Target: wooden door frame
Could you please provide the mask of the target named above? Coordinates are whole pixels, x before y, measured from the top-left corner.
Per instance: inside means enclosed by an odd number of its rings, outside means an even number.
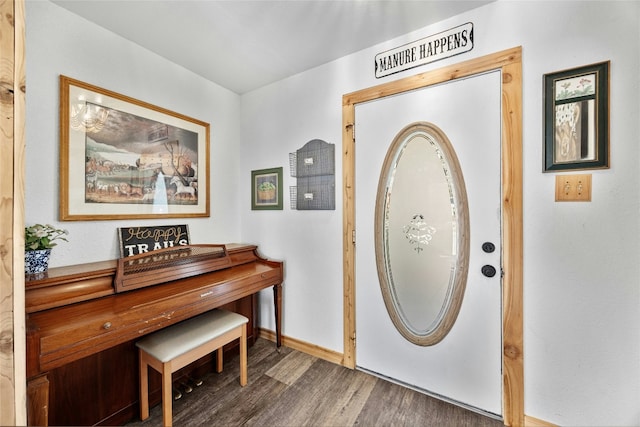
[[[13,0],[8,2],[0,2],[0,106],[1,113],[0,128],[0,210],[0,261],[3,266],[0,271],[0,425],[26,425],[26,380],[24,286],[24,172],[26,99],[25,94],[25,0]]]
[[[523,322],[523,281],[522,260],[523,256],[522,199],[522,47],[517,47],[424,73],[343,95],[342,109],[343,127],[343,239],[344,347],[343,366],[355,368],[356,335],[355,310],[355,144],[354,132],[356,104],[374,100],[425,87],[496,70],[501,71],[502,115],[501,167],[502,187],[501,201],[502,205],[503,286],[502,295],[502,329],[503,423],[509,426],[524,426]]]

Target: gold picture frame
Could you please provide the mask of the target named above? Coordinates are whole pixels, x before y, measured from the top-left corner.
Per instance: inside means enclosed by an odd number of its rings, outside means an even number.
[[[60,75],[60,221],[205,217],[210,216],[210,201],[209,186],[210,124],[106,89]]]

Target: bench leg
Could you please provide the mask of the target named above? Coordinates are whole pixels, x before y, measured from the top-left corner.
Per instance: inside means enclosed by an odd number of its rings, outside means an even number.
[[[223,370],[223,355],[224,351],[222,346],[220,348],[216,350],[216,373],[221,373]]]
[[[146,420],[149,416],[148,393],[148,366],[146,362],[146,354],[140,349],[139,354],[140,385],[139,391],[140,397],[140,416],[141,420]]]
[[[248,378],[247,369],[247,364],[248,366],[247,357],[247,334],[246,323],[241,326],[240,347],[240,385],[244,387],[247,383],[247,376]]]
[[[163,420],[163,425],[166,427],[170,427],[172,424],[172,371],[171,362],[167,362],[162,364],[162,398]]]

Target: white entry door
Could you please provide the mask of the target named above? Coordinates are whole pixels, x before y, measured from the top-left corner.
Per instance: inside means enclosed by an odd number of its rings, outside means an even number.
[[[355,170],[356,252],[356,367],[454,402],[492,414],[502,415],[501,252],[501,72],[495,71],[357,105],[355,111],[356,165]],[[470,228],[470,249],[468,278],[460,312],[450,332],[441,342],[431,346],[420,346],[407,341],[395,328],[384,304],[377,273],[374,243],[374,214],[378,181],[387,150],[398,133],[412,122],[429,122],[440,128],[447,136],[457,155],[465,182],[469,206]],[[492,278],[481,273],[484,265],[492,265],[498,271]],[[495,252],[486,252],[482,247],[487,241],[495,246]],[[421,188],[411,189],[411,197],[421,197]]]

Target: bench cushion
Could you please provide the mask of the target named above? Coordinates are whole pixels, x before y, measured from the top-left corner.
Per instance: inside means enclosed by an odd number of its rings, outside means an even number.
[[[158,360],[164,363],[169,361],[243,324],[249,322],[246,317],[236,313],[221,309],[216,309],[203,314],[168,327],[148,335],[138,341],[136,345]]]

